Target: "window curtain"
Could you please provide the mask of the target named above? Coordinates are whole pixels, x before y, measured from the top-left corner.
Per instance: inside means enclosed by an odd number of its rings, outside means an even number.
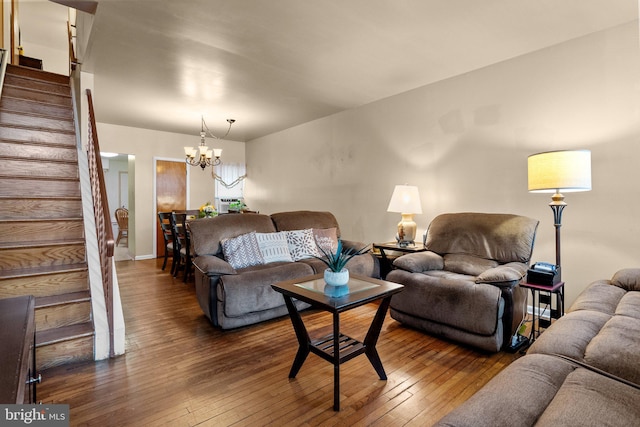
[[[215,196],[218,198],[242,198],[244,191],[244,181],[246,177],[246,165],[238,163],[224,163],[214,167],[212,170],[212,174],[215,181]]]

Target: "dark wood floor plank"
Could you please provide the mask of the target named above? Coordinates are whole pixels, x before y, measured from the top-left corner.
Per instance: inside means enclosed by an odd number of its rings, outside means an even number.
[[[38,398],[45,403],[66,403],[70,405],[71,425],[102,426],[222,426],[299,425],[303,426],[370,425],[384,426],[413,425],[430,425],[474,393],[518,356],[506,353],[487,354],[406,328],[387,316],[377,347],[388,377],[388,381],[381,381],[365,357],[358,357],[341,366],[341,412],[333,412],[333,366],[314,355],[310,355],[295,379],[287,378],[298,345],[290,320],[286,317],[231,331],[222,331],[211,326],[198,306],[192,284],[186,284],[160,269],[161,260],[123,261],[116,263],[126,327],[126,354],[115,359],[50,369],[44,372]],[[341,314],[342,331],[358,340],[363,338],[377,307],[374,303]],[[303,318],[312,336],[330,332],[331,317],[322,312],[304,311]]]

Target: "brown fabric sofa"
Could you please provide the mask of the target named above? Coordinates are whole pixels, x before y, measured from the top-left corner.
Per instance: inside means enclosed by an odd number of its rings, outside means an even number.
[[[580,294],[565,316],[553,323],[532,345],[525,356],[510,365],[462,405],[443,418],[437,426],[531,426],[535,425],[618,426],[640,425],[640,314],[640,268],[619,270],[610,280],[601,280],[594,282]]]
[[[232,238],[251,232],[268,233],[308,229],[328,229],[335,228],[337,237],[341,239],[345,248],[361,249],[366,244],[342,239],[338,222],[331,212],[306,211],[279,212],[271,215],[257,214],[232,214],[190,221],[189,226],[191,233],[192,248],[195,254],[194,262],[195,270],[195,288],[198,301],[205,314],[214,325],[224,329],[235,328],[286,315],[287,311],[282,295],[272,290],[271,284],[323,272],[326,265],[314,257],[293,262],[279,261],[237,269],[233,268],[225,258],[221,242],[225,239]],[[379,262],[370,252],[355,257],[346,265],[351,273],[379,278]],[[303,303],[297,302],[298,308],[307,307]]]
[[[425,245],[428,251],[403,255],[394,261],[394,269],[386,276],[387,280],[403,284],[406,289],[392,298],[390,311],[391,317],[407,325],[488,351],[496,352],[508,345],[524,316],[526,291],[518,285],[526,273],[533,248],[538,221],[527,217],[508,214],[482,213],[450,213],[437,216],[429,225],[425,238]]]

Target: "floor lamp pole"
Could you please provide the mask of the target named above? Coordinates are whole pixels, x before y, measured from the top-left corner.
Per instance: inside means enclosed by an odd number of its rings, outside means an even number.
[[[555,245],[556,259],[555,263],[558,268],[558,274],[561,281],[561,232],[560,230],[562,222],[562,214],[566,204],[564,201],[564,197],[557,189],[556,192],[552,197],[552,201],[549,205],[553,212],[554,217],[555,237]]]

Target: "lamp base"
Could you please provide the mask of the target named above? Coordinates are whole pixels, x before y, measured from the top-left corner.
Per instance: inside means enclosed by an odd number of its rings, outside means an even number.
[[[414,214],[410,213],[401,213],[402,219],[398,224],[397,228],[398,232],[396,238],[397,242],[407,242],[407,244],[414,241],[416,233],[417,225],[413,218]]]

